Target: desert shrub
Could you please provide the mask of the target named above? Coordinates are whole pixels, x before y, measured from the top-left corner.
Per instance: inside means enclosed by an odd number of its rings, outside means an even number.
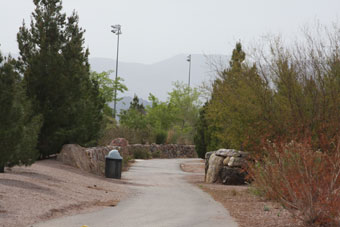
[[[302,143],[292,142],[288,144],[278,143],[271,144],[266,146],[267,155],[251,167],[251,171],[252,176],[255,180],[253,184],[260,192],[268,198],[279,202],[297,218],[303,221],[305,226],[340,226],[340,149],[339,145],[330,153],[324,153],[313,151],[310,144],[310,138]]]

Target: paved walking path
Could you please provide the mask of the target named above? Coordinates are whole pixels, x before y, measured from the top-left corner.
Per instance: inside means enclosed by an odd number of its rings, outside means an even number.
[[[131,167],[129,171],[123,173],[123,177],[130,182],[139,184],[139,186],[127,186],[136,193],[136,195],[122,201],[115,207],[103,209],[95,212],[60,218],[36,225],[33,227],[80,227],[83,225],[90,227],[196,227],[236,227],[237,225],[233,219],[229,216],[228,212],[223,206],[212,199],[211,196],[199,189],[199,188],[188,183],[182,177],[189,174],[181,171],[179,164],[186,160],[180,159],[154,159],[152,160],[142,160],[138,161]]]

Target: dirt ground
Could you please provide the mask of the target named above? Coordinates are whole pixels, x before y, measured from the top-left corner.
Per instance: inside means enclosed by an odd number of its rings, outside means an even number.
[[[187,177],[186,179],[211,195],[214,199],[222,204],[229,212],[232,217],[236,220],[240,227],[273,227],[271,226],[280,227],[295,227],[300,224],[284,209],[278,204],[263,199],[255,195],[250,191],[252,190],[250,186],[230,186],[218,184],[208,184],[204,183],[204,160],[200,161],[187,161],[182,163],[181,167],[183,171],[196,173],[195,175]]]
[[[6,173],[0,175],[0,227],[19,227],[28,226],[31,224],[62,216],[91,211],[107,206],[115,206],[119,201],[127,196],[127,190],[124,186],[124,181],[112,179],[106,179],[102,177],[83,172],[75,168],[60,163],[54,160],[39,161],[29,167],[15,167],[11,169],[5,169]]]

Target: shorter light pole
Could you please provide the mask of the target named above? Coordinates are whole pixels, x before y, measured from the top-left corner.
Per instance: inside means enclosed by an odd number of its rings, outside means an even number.
[[[189,72],[188,83],[188,87],[190,87],[190,83],[191,69],[191,55],[188,55],[187,60],[189,63]]]
[[[119,35],[122,34],[121,29],[121,25],[117,24],[118,25],[112,25],[111,28],[112,28],[111,32],[117,35],[117,47],[116,64],[116,69],[115,82],[115,86],[114,103],[114,110],[113,117],[116,118],[116,111],[117,91],[117,87],[118,69],[118,65],[119,47]]]

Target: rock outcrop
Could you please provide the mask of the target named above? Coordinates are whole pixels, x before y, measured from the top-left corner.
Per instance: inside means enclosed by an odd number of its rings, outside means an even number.
[[[246,152],[238,151],[233,149],[219,149],[218,151],[210,152],[206,153],[205,159],[205,182],[210,183],[221,183],[229,185],[240,185],[246,183],[246,173],[244,168],[247,164],[247,160],[250,155]]]

